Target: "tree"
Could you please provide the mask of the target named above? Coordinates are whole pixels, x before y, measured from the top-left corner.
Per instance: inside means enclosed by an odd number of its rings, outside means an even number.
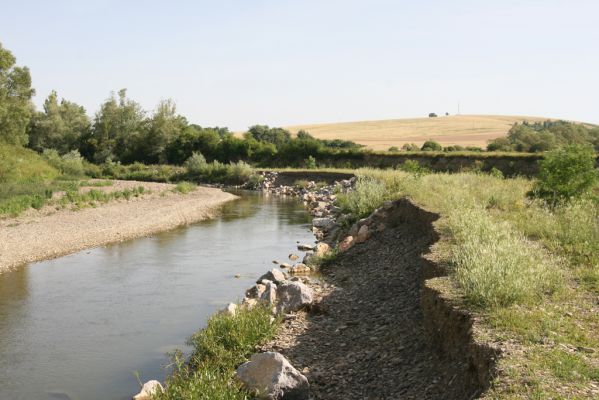
[[[429,112],[428,117],[431,118],[437,117],[437,114],[435,113],[430,113]]]
[[[164,100],[159,103],[153,116],[148,122],[148,128],[140,145],[143,150],[144,158],[142,161],[152,163],[167,163],[166,149],[168,145],[176,139],[183,131],[187,125],[186,119],[176,113],[176,105],[171,99]]]
[[[42,153],[45,149],[55,149],[62,155],[78,149],[81,137],[90,130],[90,121],[83,107],[63,99],[58,104],[58,97],[56,92],[52,91],[44,103],[44,111],[35,113],[28,128],[29,138],[29,147]]]
[[[425,142],[421,148],[422,151],[441,151],[444,149],[443,148],[438,142],[430,140],[429,140]]]
[[[100,107],[100,109],[95,115],[93,127],[89,135],[83,138],[81,152],[84,156],[92,161],[101,163],[107,160],[130,162],[143,160],[140,144],[146,127],[145,114],[140,105],[126,97],[126,89],[121,89],[118,93],[118,102],[113,93]]]
[[[31,76],[28,68],[15,66],[16,59],[9,50],[3,48],[0,42],[0,141],[22,145],[27,144],[28,138],[26,131],[28,125],[33,111],[33,106],[31,103],[31,99],[35,92],[31,85]]]
[[[420,150],[418,146],[414,143],[406,143],[402,146],[402,150],[407,151],[416,151]]]
[[[553,151],[547,152],[544,159],[539,162],[540,168],[538,179],[534,187],[533,192],[536,197],[542,198],[548,201],[550,205],[554,206],[559,203],[581,196],[590,191],[594,186],[598,178],[598,173],[595,166],[596,160],[596,156],[592,148],[588,146],[578,145],[571,145]]]
[[[291,140],[291,136],[289,132],[282,128],[277,128],[275,127],[271,128],[266,125],[256,125],[249,128],[248,133],[250,135],[256,140],[259,141],[272,143],[278,148]]]

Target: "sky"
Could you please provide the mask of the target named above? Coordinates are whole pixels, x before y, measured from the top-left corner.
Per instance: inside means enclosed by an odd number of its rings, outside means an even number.
[[[88,0],[14,1],[0,0],[0,43],[17,57],[17,64],[29,66],[37,93],[34,101],[39,108],[53,88],[60,96],[84,106],[91,116],[111,93],[125,87],[129,96],[150,112],[161,99],[173,98],[180,113],[201,126],[227,126],[233,130],[243,130],[256,123],[276,126],[328,122],[424,117],[430,112],[456,114],[459,102],[462,114],[494,114],[539,116],[599,123],[599,0],[462,0],[442,1],[366,0],[362,1],[306,0],[139,1]]]

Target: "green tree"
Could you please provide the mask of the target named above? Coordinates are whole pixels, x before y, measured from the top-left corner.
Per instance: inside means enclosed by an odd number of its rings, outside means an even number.
[[[438,142],[430,140],[429,140],[425,142],[421,148],[422,151],[441,151],[444,149],[443,148]]]
[[[186,119],[176,113],[176,105],[171,99],[160,101],[152,117],[148,122],[148,129],[142,142],[143,153],[145,162],[154,163],[167,163],[167,147],[181,135],[187,125]]]
[[[274,144],[278,148],[285,144],[291,140],[291,136],[289,132],[282,128],[277,128],[275,127],[271,128],[266,125],[256,125],[249,128],[248,134],[252,136],[255,140]],[[311,137],[309,134],[305,133],[306,135]]]
[[[28,138],[26,131],[28,125],[33,111],[33,107],[31,99],[35,92],[31,85],[31,76],[28,68],[15,66],[16,59],[9,50],[5,49],[0,42],[0,140],[9,143],[22,145],[27,144]]]
[[[118,101],[115,97],[114,93],[100,106],[100,110],[96,113],[92,130],[82,141],[81,152],[85,157],[95,162],[104,162],[109,159],[116,161],[128,162],[141,161],[143,155],[140,146],[146,127],[145,113],[138,103],[126,97],[126,89],[121,89],[118,93]]]
[[[28,128],[29,134],[29,147],[42,153],[46,149],[53,149],[57,150],[59,154],[65,154],[71,151],[78,149],[81,137],[90,130],[90,121],[83,107],[62,98],[59,105],[57,93],[53,90],[44,103],[44,111],[35,113]]]
[[[532,193],[537,197],[543,198],[553,205],[581,196],[590,191],[596,183],[598,178],[598,173],[595,167],[596,160],[596,156],[593,150],[589,146],[579,145],[572,145],[548,152],[547,152],[544,159],[539,162],[540,166],[539,176]]]

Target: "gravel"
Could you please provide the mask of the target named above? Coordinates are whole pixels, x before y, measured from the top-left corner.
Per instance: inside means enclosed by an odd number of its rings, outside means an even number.
[[[212,188],[200,187],[185,195],[173,192],[174,185],[168,184],[125,181],[115,181],[113,186],[98,189],[109,191],[141,186],[153,192],[137,198],[133,197],[129,200],[116,200],[94,208],[86,208],[76,211],[46,207],[39,211],[31,210],[19,217],[0,220],[0,273],[23,264],[53,258],[85,249],[153,234],[212,217],[222,203],[235,199],[234,195]]]
[[[341,255],[334,263],[323,269],[323,281],[319,284],[312,283],[318,303],[310,313],[302,312],[287,316],[276,338],[260,350],[281,352],[294,366],[309,378],[313,399],[468,399],[478,395],[463,380],[466,367],[458,362],[440,359],[427,346],[420,307],[420,256],[427,248],[430,239],[405,225],[375,233],[367,242],[355,246]]]

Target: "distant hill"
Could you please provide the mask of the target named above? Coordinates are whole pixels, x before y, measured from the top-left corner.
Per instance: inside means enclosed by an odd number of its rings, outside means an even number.
[[[303,129],[319,139],[340,139],[351,140],[377,150],[386,150],[392,146],[400,147],[406,143],[415,143],[420,145],[427,140],[434,140],[445,146],[450,145],[472,146],[485,147],[490,140],[506,135],[512,125],[517,122],[527,121],[531,122],[548,120],[549,118],[518,116],[472,115],[456,115],[454,116],[440,116],[432,118],[422,118],[348,122],[301,125],[284,127],[294,134]]]

